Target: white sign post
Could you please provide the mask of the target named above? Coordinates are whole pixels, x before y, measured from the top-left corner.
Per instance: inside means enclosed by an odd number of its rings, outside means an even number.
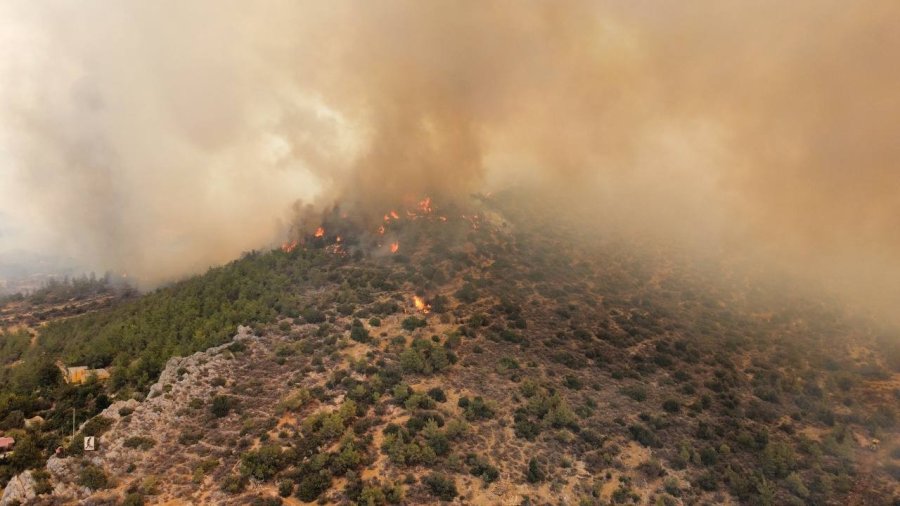
[[[86,436],[84,439],[84,450],[87,451],[94,451],[95,449],[95,437],[93,436]]]

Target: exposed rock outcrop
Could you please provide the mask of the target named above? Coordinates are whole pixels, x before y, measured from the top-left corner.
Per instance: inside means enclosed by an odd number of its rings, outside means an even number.
[[[22,503],[35,497],[35,481],[30,470],[27,470],[12,478],[4,490],[2,497],[0,497],[0,505],[4,506],[12,504]]]
[[[143,458],[141,448],[129,448],[125,443],[131,438],[142,437],[155,442],[160,439],[177,437],[172,428],[178,428],[176,411],[186,407],[191,398],[207,398],[216,388],[208,380],[234,363],[232,353],[222,353],[236,342],[246,342],[254,338],[250,329],[241,325],[232,341],[185,357],[174,357],[168,360],[157,382],[151,386],[144,401],[130,399],[114,402],[98,415],[111,420],[110,429],[97,438],[97,450],[84,455],[60,458],[55,456],[48,459],[46,466],[53,489],[52,496],[55,500],[82,501],[96,492],[78,484],[80,471],[88,461],[113,477],[128,474]],[[26,471],[10,479],[0,499],[0,506],[29,502],[44,496],[36,496],[36,484],[32,471]],[[78,429],[82,430],[89,421],[85,421]]]

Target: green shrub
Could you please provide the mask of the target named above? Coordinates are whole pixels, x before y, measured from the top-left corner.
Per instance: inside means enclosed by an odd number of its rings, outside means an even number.
[[[668,399],[663,402],[662,406],[664,410],[670,413],[677,413],[681,409],[681,404],[678,400],[674,399]]]
[[[465,283],[459,290],[455,292],[454,297],[461,302],[471,304],[478,300],[479,296],[478,292],[474,286],[470,283]]]
[[[241,475],[232,475],[234,474],[226,476],[220,487],[222,491],[231,494],[237,494],[243,492],[248,483],[248,477]]]
[[[202,434],[200,431],[192,429],[187,429],[182,431],[178,438],[178,443],[187,446],[192,445],[198,442],[202,439]]]
[[[579,390],[583,388],[583,384],[581,380],[577,376],[571,375],[566,375],[564,379],[563,385],[568,388],[575,390]]]
[[[472,400],[466,399],[464,411],[464,415],[467,420],[471,421],[483,419],[490,419],[494,417],[496,411],[481,397],[476,395]],[[463,402],[461,397],[459,402]]]
[[[285,466],[286,462],[280,447],[275,445],[266,445],[257,450],[244,453],[241,457],[240,471],[243,475],[250,476],[258,480],[265,481],[271,478]]]
[[[788,489],[795,495],[803,499],[807,498],[810,494],[810,490],[807,488],[802,479],[795,471],[787,476],[785,483]]]
[[[529,461],[526,470],[526,480],[530,483],[538,483],[544,481],[545,477],[546,477],[541,465],[540,464],[537,459],[533,457]]]
[[[140,436],[133,436],[126,439],[123,443],[124,446],[128,448],[144,450],[145,451],[150,449],[155,446],[155,442],[152,438]]]
[[[306,502],[311,502],[315,500],[330,487],[332,479],[331,473],[323,469],[316,472],[311,473],[305,476],[300,482],[297,489],[297,497]]]
[[[218,395],[213,398],[210,407],[211,412],[215,417],[220,418],[227,416],[234,407],[236,406],[237,402],[235,398],[225,395]]]
[[[127,494],[122,503],[122,506],[144,506],[145,502],[142,494],[138,492],[133,492]]]
[[[400,362],[401,366],[405,372],[427,374],[440,371],[448,367],[454,358],[454,356],[444,348],[426,340],[417,338],[413,340],[410,347],[406,348],[400,355]]]
[[[99,436],[108,431],[114,421],[109,418],[101,416],[96,416],[88,421],[81,430],[82,433],[87,436]]]
[[[764,447],[761,463],[763,471],[767,476],[777,478],[785,478],[790,472],[794,468],[796,459],[793,448],[786,443],[780,442],[770,442]]]
[[[652,430],[641,424],[633,424],[629,427],[629,431],[633,439],[644,446],[651,447],[660,447],[660,441]]]
[[[432,473],[423,479],[423,483],[427,486],[431,494],[443,501],[452,501],[458,494],[455,482],[452,479],[445,475],[440,473]]]
[[[474,454],[469,454],[466,459],[466,462],[469,467],[469,471],[471,475],[479,477],[487,484],[494,482],[499,478],[499,470],[493,466],[486,460]]]
[[[84,461],[78,476],[78,484],[92,490],[98,490],[108,488],[109,484],[109,479],[103,470],[99,467],[88,462]]]
[[[195,466],[193,473],[192,479],[194,483],[201,483],[208,472],[216,468],[219,464],[218,459],[213,458],[209,458],[201,461]]]
[[[350,338],[355,341],[362,343],[367,343],[370,339],[369,331],[365,329],[361,321],[355,319],[351,328]]]
[[[314,308],[307,308],[302,311],[301,315],[306,322],[311,324],[315,324],[322,323],[326,321],[326,315],[322,312]]]
[[[292,411],[296,411],[298,410],[311,400],[311,394],[306,388],[300,388],[292,391],[283,399],[279,403],[277,407],[277,412]]]
[[[434,387],[428,390],[428,396],[436,401],[441,403],[446,402],[447,399],[445,393],[440,387]]]
[[[293,493],[294,487],[294,483],[290,480],[283,480],[278,483],[278,492],[280,497],[289,497]]]
[[[648,393],[646,387],[639,385],[633,385],[622,388],[619,392],[623,394],[634,400],[640,402],[646,400]]]
[[[410,332],[423,327],[427,326],[427,320],[411,316],[404,319],[401,323],[402,328]]]

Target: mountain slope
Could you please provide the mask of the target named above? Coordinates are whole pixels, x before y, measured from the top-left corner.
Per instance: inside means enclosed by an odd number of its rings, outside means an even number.
[[[466,214],[423,207],[386,216],[381,229],[365,231],[333,214],[320,229],[277,251],[251,255],[210,273],[113,309],[47,328],[43,351],[115,370],[107,393],[98,385],[73,388],[68,395],[84,398],[93,412],[106,411],[83,426],[62,459],[54,458],[38,481],[57,497],[76,496],[96,501],[231,503],[298,501],[419,504],[451,499],[471,504],[739,503],[758,504],[878,504],[898,496],[895,406],[900,384],[895,333],[887,337],[871,322],[844,315],[835,307],[750,275],[734,265],[695,261],[685,254],[649,243],[592,237],[581,229],[561,230],[557,219],[495,199]],[[79,450],[83,435],[99,435],[99,451],[83,456]],[[143,401],[123,400],[141,392],[162,368],[162,375]],[[161,367],[167,357],[222,346]],[[233,344],[227,344],[238,323],[248,324]],[[49,428],[64,427],[64,410],[58,421],[48,415]],[[101,394],[121,399],[107,409]],[[48,412],[61,412],[60,398]],[[53,501],[44,493],[35,503]]]

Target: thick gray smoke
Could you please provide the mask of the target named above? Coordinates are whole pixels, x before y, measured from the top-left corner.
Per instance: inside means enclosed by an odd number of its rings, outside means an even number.
[[[337,200],[366,211],[427,194],[446,199],[491,185],[537,184],[563,192],[618,224],[681,235],[710,247],[757,251],[780,259],[791,268],[836,280],[880,303],[897,300],[891,286],[900,286],[900,102],[897,98],[900,4],[890,0],[759,2],[714,1],[684,2],[506,1],[467,4],[440,0],[428,2],[166,1],[4,2],[0,10],[0,215],[1,245],[42,246],[133,273],[150,282],[190,273],[277,239],[296,199],[325,205]]]

